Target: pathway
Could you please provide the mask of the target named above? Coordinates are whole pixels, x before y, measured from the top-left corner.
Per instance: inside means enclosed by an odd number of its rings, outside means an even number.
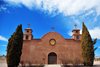
[[[46,65],[43,67],[61,67],[61,65],[53,64],[48,64],[50,65]]]

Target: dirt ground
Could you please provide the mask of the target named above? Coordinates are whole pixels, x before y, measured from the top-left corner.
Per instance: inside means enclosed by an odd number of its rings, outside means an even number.
[[[7,66],[6,62],[0,62],[0,67],[7,67]]]
[[[94,66],[92,67],[100,67],[100,61],[94,61]],[[7,63],[5,62],[0,62],[0,67],[7,67]]]
[[[100,61],[94,61],[94,66],[92,67],[100,67]]]

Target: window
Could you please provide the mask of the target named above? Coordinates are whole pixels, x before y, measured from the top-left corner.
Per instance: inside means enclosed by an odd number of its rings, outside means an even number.
[[[56,41],[55,39],[50,39],[50,41],[49,41],[51,45],[55,45]]]
[[[28,35],[26,35],[26,40],[28,40]]]
[[[76,36],[76,40],[79,40],[79,36]]]
[[[29,32],[29,30],[26,31]]]
[[[78,31],[75,32],[78,33]]]

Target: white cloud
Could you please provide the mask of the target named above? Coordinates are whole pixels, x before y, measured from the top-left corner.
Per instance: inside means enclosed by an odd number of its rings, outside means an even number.
[[[95,12],[92,10],[90,11],[83,16],[87,16]]]
[[[73,33],[69,31],[68,35],[71,36],[72,36]]]
[[[90,30],[89,31],[90,34],[93,39],[98,38],[96,39],[100,39],[100,27],[94,27],[94,29]],[[80,34],[82,34],[82,30],[80,30]]]
[[[98,47],[99,49],[100,47],[100,46]]]
[[[91,10],[92,8],[95,9],[96,13],[100,15],[100,0],[90,0],[92,1],[88,0],[4,0],[4,1],[9,3],[13,5],[17,5],[18,6],[23,4],[25,6],[30,9],[34,9],[34,6],[37,10],[38,9],[51,13],[55,13],[53,12],[58,11],[57,13],[63,13],[65,16],[68,15],[66,16],[71,15],[78,15],[83,13],[87,11],[88,11],[90,12],[85,15],[87,15],[92,13],[94,11]]]
[[[94,19],[94,21],[97,21],[97,18],[100,14],[97,14]]]
[[[80,22],[76,19],[74,18],[76,17],[71,17],[74,21],[76,23],[80,25]]]
[[[0,40],[4,41],[8,41],[8,39],[7,39],[2,36],[0,36]]]
[[[7,8],[2,5],[0,7],[0,11],[3,11],[1,10],[6,11]]]
[[[94,21],[97,21],[97,15],[94,19]]]
[[[89,30],[89,32],[90,34],[93,39],[98,38],[96,39],[100,39],[100,28],[98,27],[93,28],[95,29]],[[72,32],[69,32],[68,35],[71,36],[72,36]],[[82,34],[82,30],[80,30],[80,34]]]
[[[5,12],[10,13],[10,11],[8,11],[6,6],[8,5],[0,5],[0,11],[4,11]]]
[[[6,45],[0,45],[3,46],[8,46]]]
[[[92,38],[95,38],[100,39],[100,28],[98,27],[93,28],[95,29],[89,30],[90,33]]]
[[[90,11],[81,16],[81,18],[85,18],[84,17],[89,15],[93,13],[94,13],[93,16],[95,15],[95,14],[93,10],[90,10]]]

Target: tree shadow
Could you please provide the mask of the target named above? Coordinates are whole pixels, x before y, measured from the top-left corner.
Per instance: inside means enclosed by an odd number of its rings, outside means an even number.
[[[94,65],[91,67],[100,67],[100,65]]]

